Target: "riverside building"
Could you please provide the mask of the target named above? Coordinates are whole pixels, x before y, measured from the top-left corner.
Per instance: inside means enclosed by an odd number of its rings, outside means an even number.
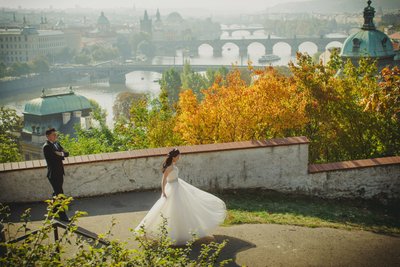
[[[7,64],[11,64],[17,62],[27,62],[32,60],[37,57],[44,56],[50,59],[67,47],[64,32],[57,30],[38,30],[33,27],[26,27],[22,28],[8,29],[9,28],[0,29],[0,62]]]
[[[69,92],[60,94],[46,95],[43,89],[41,97],[33,99],[26,103],[23,113],[23,118],[24,124],[21,135],[21,147],[24,159],[26,160],[43,159],[42,147],[46,139],[45,131],[50,128],[54,128],[60,133],[74,136],[75,132],[74,125],[79,124],[82,128],[87,129],[91,126],[91,105],[89,101],[86,97],[74,93],[71,87]]]

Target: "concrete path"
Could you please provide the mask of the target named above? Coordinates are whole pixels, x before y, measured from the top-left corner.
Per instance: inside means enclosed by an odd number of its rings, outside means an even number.
[[[201,243],[211,240],[220,241],[228,238],[229,242],[220,257],[224,259],[231,258],[235,260],[229,266],[363,266],[400,266],[400,237],[384,235],[363,231],[351,231],[326,228],[312,228],[267,224],[241,225],[217,228],[210,236],[197,242],[195,247],[199,247]],[[113,238],[125,241],[134,245],[128,237],[132,236],[129,229],[135,227],[154,203],[160,197],[160,192],[131,192],[99,197],[75,199],[68,214],[72,215],[75,210],[87,211],[89,215],[79,220],[78,225],[97,233],[104,233],[110,228],[112,218],[116,218],[117,224],[112,231]],[[17,222],[22,211],[28,208],[32,209],[32,221],[36,224],[40,223],[46,210],[46,205],[42,203],[11,204],[12,220]]]

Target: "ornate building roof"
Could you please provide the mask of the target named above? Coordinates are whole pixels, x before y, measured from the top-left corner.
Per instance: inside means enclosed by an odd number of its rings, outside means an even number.
[[[110,26],[110,23],[108,19],[104,14],[104,12],[101,12],[101,14],[98,19],[97,21],[97,25],[100,26]]]
[[[364,23],[361,29],[357,32],[349,36],[344,43],[341,53],[341,58],[348,58],[355,59],[366,56],[381,59],[394,59],[395,53],[390,38],[384,33],[376,29],[373,21],[375,10],[371,5],[371,1],[367,1],[368,5],[364,10]]]
[[[183,21],[183,19],[181,15],[177,12],[173,12],[171,13],[167,16],[166,21],[169,23],[182,23]]]
[[[90,109],[91,107],[89,100],[85,97],[81,95],[75,94],[72,90],[68,93],[53,95],[48,95],[43,94],[40,98],[38,98],[31,100],[25,104],[25,108],[23,114],[37,115],[41,116],[46,115],[76,111]]]

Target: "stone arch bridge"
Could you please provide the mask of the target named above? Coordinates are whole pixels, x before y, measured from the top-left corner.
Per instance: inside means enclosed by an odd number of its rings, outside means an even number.
[[[296,37],[292,38],[288,38],[246,39],[227,39],[205,40],[175,41],[157,41],[153,42],[155,46],[157,54],[171,55],[175,55],[177,50],[184,50],[193,56],[198,56],[198,50],[201,45],[208,45],[212,47],[214,57],[221,57],[224,44],[232,43],[239,48],[239,56],[246,56],[248,53],[248,46],[254,43],[258,43],[264,46],[266,54],[272,54],[274,46],[279,43],[285,43],[289,45],[291,49],[291,55],[294,57],[299,50],[299,46],[304,43],[310,42],[316,45],[318,52],[324,52],[329,44],[333,42],[338,42],[342,44],[346,39],[346,37],[329,38],[321,37]]]
[[[166,70],[173,68],[179,71],[183,70],[183,65],[148,65],[142,64],[138,65],[134,64],[113,64],[110,62],[104,64],[92,66],[86,66],[64,67],[56,68],[52,69],[52,72],[68,77],[72,80],[76,79],[76,77],[88,76],[92,79],[108,79],[109,83],[114,84],[125,84],[126,80],[125,75],[131,72],[136,71],[145,71],[162,73]],[[206,71],[208,69],[212,68],[217,69],[223,67],[228,69],[232,69],[234,67],[231,65],[191,65],[191,69],[196,72]],[[235,68],[243,68],[247,69],[247,66],[235,66]]]

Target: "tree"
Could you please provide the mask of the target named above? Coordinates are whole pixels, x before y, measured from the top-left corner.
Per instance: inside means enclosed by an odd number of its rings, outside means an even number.
[[[151,36],[148,33],[143,32],[132,34],[129,40],[130,45],[132,50],[133,50],[134,54],[136,55],[138,51],[138,47],[141,42],[145,40],[149,41],[151,40]]]
[[[182,90],[191,89],[200,100],[202,97],[201,90],[209,87],[207,85],[208,83],[207,78],[206,78],[202,75],[193,71],[190,66],[189,62],[185,62],[181,76],[182,86]]]
[[[32,71],[38,73],[45,73],[49,72],[50,68],[48,60],[44,57],[37,57],[30,63]]]
[[[130,118],[130,111],[132,104],[134,100],[142,97],[143,96],[130,92],[120,92],[117,96],[113,106],[114,121],[116,121],[120,119],[125,120],[129,120]]]
[[[98,61],[103,61],[110,60],[118,58],[118,50],[115,48],[110,48],[94,45],[96,46],[91,47],[91,52],[93,60]]]
[[[0,162],[14,162],[22,160],[20,149],[18,134],[22,131],[22,121],[21,117],[17,115],[15,110],[2,106],[0,109]]]
[[[54,60],[56,62],[68,63],[69,62],[73,59],[75,54],[77,52],[67,47],[65,47],[59,52],[54,55]],[[50,63],[53,59],[48,57],[48,61],[50,61]]]
[[[206,76],[208,81],[207,88],[211,87],[217,79],[221,81],[224,81],[229,71],[226,67],[221,67],[216,70],[209,68],[206,72]]]
[[[170,68],[163,73],[161,78],[159,82],[160,84],[161,90],[164,90],[167,95],[169,102],[171,106],[178,101],[182,85],[180,75],[174,68]]]
[[[92,118],[97,125],[87,130],[80,127],[80,125],[75,126],[75,136],[65,135],[66,136],[60,135],[60,139],[64,146],[66,150],[70,152],[70,155],[78,155],[95,154],[99,153],[120,151],[118,144],[115,140],[115,137],[113,133],[106,124],[106,118],[107,114],[105,110],[101,108],[99,104],[95,100],[90,100],[92,108]]]
[[[29,74],[31,71],[31,67],[27,63],[15,62],[10,66],[9,72],[10,76],[15,76],[13,77]]]
[[[153,57],[155,53],[155,48],[151,41],[147,40],[142,40],[137,46],[137,51],[138,53],[146,55],[148,57]]]
[[[372,113],[365,112],[365,106],[363,102],[365,98],[378,90],[377,71],[376,63],[366,58],[360,60],[359,65],[355,66],[349,61],[342,66],[340,59],[336,53],[326,67],[319,63],[313,63],[310,56],[298,54],[297,64],[290,64],[294,79],[299,89],[309,96],[306,107],[306,111],[309,121],[305,126],[301,134],[306,135],[310,140],[310,162],[326,162],[357,159],[374,157],[382,155],[382,147],[379,133],[383,126]],[[337,74],[340,68],[340,75]]]
[[[7,66],[3,63],[5,62],[0,62],[0,78],[6,77],[8,73]]]
[[[125,145],[127,149],[131,149],[157,147],[173,146],[181,144],[181,141],[178,135],[174,132],[175,120],[175,115],[169,103],[165,90],[162,90],[162,92],[157,99],[151,99],[151,98],[135,100],[132,106],[131,111],[130,121],[126,123],[118,122],[114,127],[115,134],[120,139],[120,143]]]
[[[91,56],[87,54],[82,52],[82,53],[79,54],[75,56],[74,57],[73,59],[76,64],[81,64],[86,65],[90,63],[91,61]]]
[[[191,89],[181,93],[178,108],[177,120],[175,130],[179,133],[186,144],[198,144],[228,142],[284,136],[290,131],[301,128],[306,121],[305,112],[306,95],[298,91],[295,85],[284,77],[276,73],[271,67],[264,70],[254,71],[253,75],[257,78],[253,84],[248,86],[241,78],[240,71],[236,69],[227,75],[225,84],[216,80],[213,86],[203,91],[204,97],[202,101],[198,100]]]
[[[367,92],[361,102],[364,107],[364,111],[375,115],[379,125],[379,130],[376,132],[379,139],[379,153],[383,156],[389,156],[400,155],[400,69],[396,66],[392,68],[386,67],[381,72],[378,85],[373,91]]]
[[[127,38],[121,35],[120,34],[117,38],[116,46],[122,59],[124,60],[130,58],[132,55],[132,51],[131,47]]]

